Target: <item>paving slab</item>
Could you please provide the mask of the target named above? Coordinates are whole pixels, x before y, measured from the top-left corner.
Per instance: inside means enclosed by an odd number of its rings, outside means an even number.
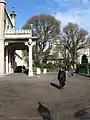
[[[75,112],[79,110],[90,106],[90,78],[88,78],[74,74],[74,76],[72,77],[68,77],[67,81],[66,82],[66,86],[61,90],[51,86],[50,83],[51,82],[52,82],[58,85],[59,84],[57,78],[57,73],[48,73],[45,75],[41,74],[40,76],[35,75],[34,77],[28,77],[27,75],[23,74],[15,74],[7,75],[3,77],[0,78],[0,120],[14,120],[12,119],[21,120],[32,120],[40,120],[42,119],[40,115],[37,110],[37,106],[39,101],[46,106],[50,110],[54,120],[77,120],[74,117]]]

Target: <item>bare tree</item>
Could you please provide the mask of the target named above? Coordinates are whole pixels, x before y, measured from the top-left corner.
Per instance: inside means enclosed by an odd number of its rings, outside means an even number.
[[[35,46],[33,48],[33,58],[35,62],[36,65],[40,63],[42,63],[43,59],[47,59],[47,58],[50,53],[51,48],[52,50],[52,45],[55,40],[56,40],[60,33],[60,21],[56,20],[53,16],[49,15],[35,15],[37,16],[32,16],[26,23],[23,27],[23,29],[31,29],[30,27],[32,23],[33,36],[34,35],[38,37],[38,39]]]
[[[77,58],[77,54],[78,50],[79,50],[85,47],[85,46],[87,42],[87,38],[86,37],[88,33],[87,31],[81,28],[78,28],[80,27],[76,24],[70,23],[64,27],[63,30],[63,39],[64,47],[69,51],[71,59],[71,62],[74,68],[76,63]]]

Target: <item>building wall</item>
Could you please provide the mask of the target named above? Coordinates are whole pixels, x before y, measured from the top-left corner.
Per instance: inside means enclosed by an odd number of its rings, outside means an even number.
[[[77,62],[81,64],[82,56],[85,54],[86,55],[88,59],[88,63],[90,63],[90,41],[89,39],[88,43],[87,43],[85,48],[78,51],[78,55]],[[56,44],[58,44],[58,41],[54,43],[53,46],[53,47],[50,54],[52,55],[53,54],[55,49],[56,49]],[[60,50],[58,53],[58,57],[59,59],[63,59],[63,57],[61,53],[60,54]]]
[[[5,9],[5,16],[4,20],[5,24],[4,28],[5,30],[9,30],[13,28],[13,24],[12,23],[11,18],[7,11]]]
[[[78,63],[82,64],[81,63],[82,57],[84,54],[86,55],[88,59],[88,63],[90,63],[90,45],[87,45],[85,48],[78,51],[78,61],[77,59]]]
[[[13,29],[13,25],[12,22],[11,17],[5,8],[5,12],[4,23],[5,23],[4,30],[12,30]],[[22,58],[22,52],[23,51],[19,50],[14,51],[16,52],[15,57],[15,61],[17,64],[17,66],[25,65],[26,66],[26,64],[25,64],[23,59]]]

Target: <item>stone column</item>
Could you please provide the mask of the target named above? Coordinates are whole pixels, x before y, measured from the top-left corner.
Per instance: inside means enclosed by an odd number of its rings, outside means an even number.
[[[0,40],[0,75],[3,75],[5,71],[4,66],[4,42]]]
[[[5,9],[5,1],[4,0],[0,0],[0,38],[1,40],[4,39],[4,18],[5,16],[4,17],[5,11],[4,12]]]
[[[11,62],[11,51],[9,51],[9,74],[12,73]]]
[[[5,71],[4,70],[4,12],[5,14],[4,10],[5,6],[5,1],[4,0],[0,0],[0,75],[3,75]]]
[[[29,71],[28,75],[31,76],[33,76],[33,72],[32,63],[32,48],[33,44],[32,43],[32,39],[29,39],[29,42],[25,42],[25,45],[27,45],[29,49]]]
[[[7,75],[9,71],[7,70],[9,69],[8,62],[9,58],[8,60],[8,49],[6,49],[6,73]]]
[[[14,73],[14,51],[12,51],[12,73]]]
[[[32,60],[32,39],[29,39],[29,76],[33,76],[33,70],[32,63],[33,65]]]

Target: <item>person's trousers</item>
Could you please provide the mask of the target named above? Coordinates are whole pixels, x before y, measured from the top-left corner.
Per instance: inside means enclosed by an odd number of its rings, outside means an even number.
[[[61,80],[59,80],[60,88],[63,87],[64,87],[65,83],[65,81]]]

